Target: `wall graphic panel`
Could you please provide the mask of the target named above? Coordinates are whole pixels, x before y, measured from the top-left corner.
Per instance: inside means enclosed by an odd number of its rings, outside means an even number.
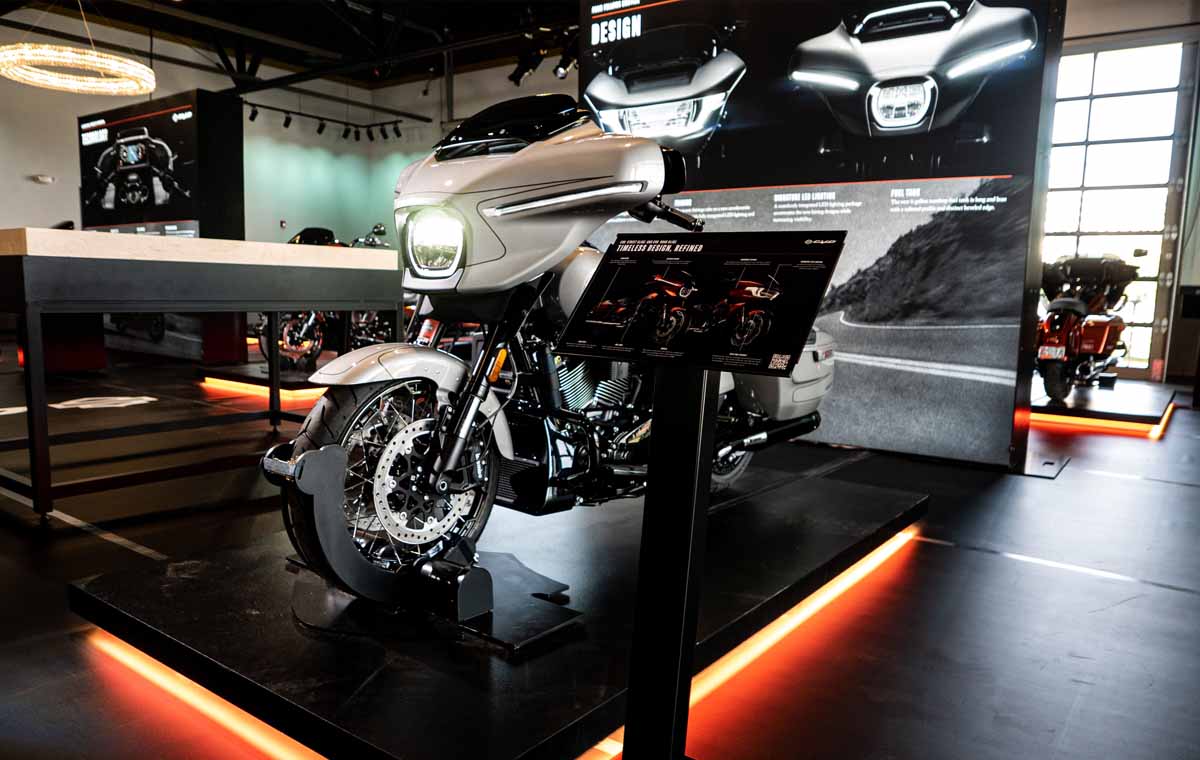
[[[837,340],[837,372],[833,390],[822,404],[823,424],[814,439],[999,464],[1009,464],[1017,365],[1047,36],[1061,34],[1061,7],[1051,14],[1047,3],[938,0],[927,2],[806,2],[674,0],[651,2],[584,2],[580,70],[581,99],[606,130],[650,136],[686,155],[689,188],[670,202],[706,220],[708,231],[849,229],[845,248],[816,325]],[[604,249],[619,232],[656,230],[624,216],[599,229],[592,242]]]

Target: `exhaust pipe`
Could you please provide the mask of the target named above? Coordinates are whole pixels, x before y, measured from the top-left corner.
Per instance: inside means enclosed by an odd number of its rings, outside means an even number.
[[[776,423],[771,427],[742,438],[726,442],[717,446],[716,458],[723,458],[736,451],[756,451],[812,431],[818,428],[820,423],[820,413],[815,411],[807,415],[791,420]]]

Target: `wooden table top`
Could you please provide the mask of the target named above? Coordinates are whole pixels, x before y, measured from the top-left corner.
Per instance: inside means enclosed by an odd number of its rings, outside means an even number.
[[[0,229],[0,256],[27,256],[179,263],[197,263],[389,271],[394,272],[400,269],[398,252],[393,249],[350,248],[198,238],[158,236],[37,228]]]

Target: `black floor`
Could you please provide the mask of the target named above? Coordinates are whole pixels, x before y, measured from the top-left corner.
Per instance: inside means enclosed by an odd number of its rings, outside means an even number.
[[[1055,480],[1040,479],[880,454],[825,467],[845,452],[813,447],[778,449],[762,459],[764,484],[796,469],[847,482],[931,493],[923,537],[694,709],[689,753],[698,760],[818,757],[1200,758],[1200,495],[1200,414],[1180,407],[1161,441],[1111,436],[1036,435],[1038,445],[1070,454],[1071,462]],[[55,523],[50,531],[32,531],[20,520],[0,524],[0,758],[250,758],[261,756],[98,655],[87,645],[88,626],[66,611],[64,581],[117,570],[151,571],[154,560],[104,539]],[[243,508],[101,524],[151,551],[177,558],[252,544],[280,530],[270,501]],[[620,514],[595,510],[568,514],[555,545],[538,546],[537,554],[569,569],[576,557],[600,562],[589,534]]]

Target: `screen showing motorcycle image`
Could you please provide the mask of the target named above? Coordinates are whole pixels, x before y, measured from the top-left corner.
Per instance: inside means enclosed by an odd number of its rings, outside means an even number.
[[[842,249],[846,232],[716,233],[681,235],[620,235],[609,248],[557,344],[561,353],[624,361],[648,359],[716,369],[786,376],[791,372],[806,343]]]

